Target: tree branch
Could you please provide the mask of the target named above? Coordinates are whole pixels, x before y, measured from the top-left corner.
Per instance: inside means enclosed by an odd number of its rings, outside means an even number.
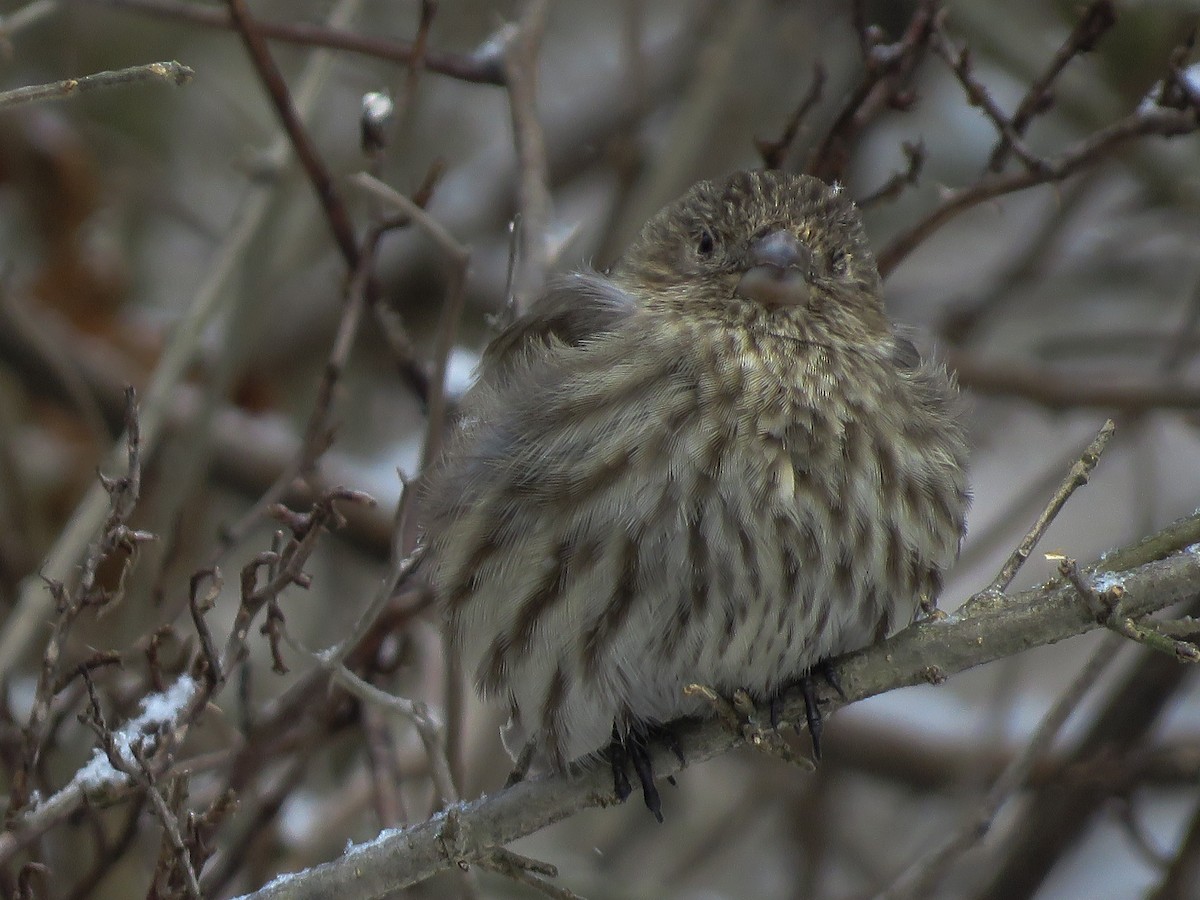
[[[113,71],[107,71],[46,84],[22,87],[0,93],[0,110],[26,103],[49,100],[65,99],[93,90],[147,83],[165,83],[181,86],[189,82],[194,74],[193,69],[174,61],[167,61],[135,66]]]
[[[488,854],[491,847],[508,843],[587,808],[615,804],[609,771],[600,765],[568,775],[549,775],[452,808],[422,824],[407,829],[386,831],[374,841],[351,848],[342,858],[275,881],[246,898],[256,900],[292,900],[330,896],[377,897],[456,866],[465,866]],[[817,691],[820,702],[828,709],[917,683],[937,683],[963,670],[1093,630],[1101,626],[1072,584],[1056,581],[1033,590],[975,603],[971,616],[948,615],[908,628],[891,640],[837,660],[834,667],[846,699],[827,686]],[[1138,567],[1107,578],[1122,584],[1121,614],[1136,619],[1194,596],[1200,585],[1200,515],[1180,522],[1134,547],[1106,557],[1105,571],[1117,560],[1138,562]],[[686,760],[694,764],[726,752],[743,742],[718,721],[686,720],[672,727]],[[669,749],[654,747],[653,769],[660,778],[675,774],[682,767]],[[803,721],[803,697],[798,690],[786,695],[783,715],[788,721]],[[1171,553],[1158,560],[1148,554]]]
[[[483,84],[504,85],[504,73],[501,56],[481,51],[467,56],[432,50],[421,51],[416,44],[356,33],[316,23],[262,21],[257,24],[264,37],[286,43],[345,51],[408,65],[421,52],[424,67],[430,71],[467,82]],[[228,10],[213,5],[179,0],[87,0],[90,4],[144,13],[153,16],[178,20],[200,27],[229,30],[234,28],[234,21]]]

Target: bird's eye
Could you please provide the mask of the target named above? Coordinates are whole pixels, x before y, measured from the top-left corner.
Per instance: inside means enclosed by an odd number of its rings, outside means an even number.
[[[697,250],[700,255],[706,257],[711,256],[715,249],[715,240],[711,232],[707,230],[702,231],[698,239],[697,246]]]
[[[828,267],[830,272],[836,276],[842,276],[846,274],[848,270],[848,259],[844,250],[838,248],[831,251],[828,256]]]

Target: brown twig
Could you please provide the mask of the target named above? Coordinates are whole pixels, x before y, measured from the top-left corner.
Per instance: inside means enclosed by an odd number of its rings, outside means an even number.
[[[197,900],[203,900],[198,878],[192,859],[192,855],[180,829],[178,817],[168,804],[156,782],[156,777],[150,768],[139,744],[133,744],[130,749],[135,761],[134,765],[127,766],[127,771],[141,786],[163,828],[164,836],[173,852],[175,862],[174,873],[181,874],[187,897]],[[111,754],[110,761],[116,766],[115,759],[119,760],[119,754]],[[168,877],[170,882],[176,880]]]
[[[132,388],[126,388],[126,433],[127,471],[123,477],[112,479],[99,476],[109,495],[110,509],[100,533],[88,548],[76,586],[72,589],[58,582],[51,582],[48,586],[55,600],[56,616],[43,652],[33,702],[23,736],[22,764],[14,776],[10,807],[16,810],[25,804],[32,788],[30,782],[43,749],[50,706],[61,680],[59,675],[65,644],[76,619],[85,608],[110,603],[116,597],[96,589],[97,573],[102,562],[118,555],[123,557],[118,583],[123,585],[125,574],[132,563],[132,553],[138,544],[153,539],[152,535],[130,529],[127,524],[140,495],[141,475],[141,446],[136,394]],[[90,682],[88,670],[75,668]]]
[[[808,89],[786,124],[779,138],[773,140],[756,138],[754,143],[763,163],[764,168],[773,169],[781,167],[788,151],[795,139],[804,121],[813,108],[820,102],[827,75],[824,65],[819,61],[813,64],[812,79]]]
[[[915,99],[910,88],[910,82],[925,53],[939,6],[938,0],[919,0],[901,39],[891,45],[880,42],[876,29],[863,25],[860,31],[862,47],[866,48],[862,77],[843,105],[821,143],[811,151],[803,170],[827,182],[842,181],[854,145],[867,126],[888,108],[907,108]]]
[[[515,311],[518,315],[541,289],[549,260],[547,233],[551,211],[547,155],[542,127],[537,115],[537,71],[539,52],[552,0],[528,0],[515,27],[507,38],[504,59],[510,110],[518,168],[519,250],[512,294]]]
[[[303,478],[314,496],[320,493],[322,486],[315,482],[314,473],[318,462],[333,441],[332,423],[336,391],[346,367],[366,309],[369,303],[368,294],[374,275],[374,265],[379,243],[385,233],[408,222],[390,219],[375,225],[367,236],[346,289],[347,297],[333,342],[317,388],[317,393],[297,452],[277,475],[272,483],[236,522],[224,528],[222,536],[224,548],[219,555],[241,542],[267,511],[283,500],[297,478]],[[217,559],[212,559],[210,566],[215,566]]]
[[[413,44],[413,51],[407,66],[404,95],[404,111],[411,110],[415,102],[416,94],[422,71],[426,68],[429,53],[428,42],[429,35],[438,7],[434,0],[421,0],[417,32]]]
[[[258,26],[263,36],[286,43],[347,51],[407,65],[418,55],[419,49],[415,44],[356,34],[316,24],[260,22]],[[236,26],[229,12],[216,6],[180,0],[86,0],[90,4],[134,11],[190,23],[197,26],[229,30]],[[427,49],[424,53],[425,67],[430,71],[467,82],[485,84],[504,85],[504,71],[499,56],[484,52],[465,56]]]
[[[1099,39],[1115,22],[1115,10],[1112,0],[1093,0],[1068,36],[1060,46],[1043,72],[1032,81],[1008,122],[1011,133],[1022,137],[1033,118],[1052,107],[1054,83],[1070,61],[1094,48]],[[999,172],[1003,167],[1010,148],[1006,134],[1002,133],[987,165],[990,171]]]
[[[355,184],[396,208],[399,212],[414,223],[433,240],[451,265],[445,300],[441,309],[434,352],[433,375],[430,382],[428,420],[426,438],[422,453],[422,468],[437,457],[443,439],[446,416],[445,378],[449,357],[454,345],[464,303],[466,275],[470,259],[470,250],[455,239],[446,229],[415,202],[367,173],[359,173],[351,178]],[[412,546],[411,541],[404,549],[409,552]]]
[[[1054,157],[1044,159],[1042,167],[1035,169],[1026,168],[1011,173],[987,176],[966,187],[948,191],[940,203],[923,217],[891,240],[876,257],[880,274],[886,277],[914,250],[942,226],[958,215],[984,202],[1038,185],[1063,181],[1083,168],[1095,163],[1131,140],[1153,135],[1171,137],[1193,133],[1198,129],[1195,111],[1154,107],[1139,110],[1098,130]]]
[[[917,184],[925,161],[925,148],[923,142],[919,140],[914,142],[906,141],[902,142],[901,147],[907,161],[906,170],[895,172],[875,191],[855,203],[861,209],[867,209],[880,203],[896,199],[906,188]]]
[[[445,228],[412,201],[363,172],[354,179],[358,184],[396,206],[426,232],[450,262],[449,284],[439,317],[425,438],[422,449],[421,464],[423,470],[436,459],[443,442],[447,416],[446,375],[449,357],[454,345],[465,297],[465,286],[470,254]],[[462,740],[465,703],[458,649],[448,645],[446,649],[445,685],[444,690],[446,723],[444,740],[438,730],[417,725],[428,752],[439,756],[430,763],[436,772],[444,760],[449,768],[443,779],[451,787],[463,784]],[[411,555],[417,545],[416,517],[403,517],[404,503],[408,496],[406,489],[398,515],[400,553],[393,553],[394,558]]]
[[[214,691],[223,680],[224,675],[216,645],[204,616],[214,605],[223,585],[223,581],[219,568],[214,568],[198,571],[191,576],[189,584],[189,607],[194,626],[200,641],[200,663],[210,691]],[[206,579],[212,581],[209,589],[202,597],[199,592],[199,584]]]
[[[1030,171],[1040,171],[1047,164],[1025,146],[1020,133],[1016,131],[1007,115],[999,108],[984,85],[975,77],[972,69],[969,48],[956,48],[944,29],[941,15],[936,19],[930,43],[935,53],[944,60],[959,82],[970,105],[981,109],[1000,135],[1003,144],[1013,151]]]
[[[187,895],[194,900],[201,900],[202,896],[190,854],[181,834],[177,817],[168,806],[158,787],[159,774],[169,763],[169,741],[164,741],[147,753],[147,742],[158,743],[156,735],[154,739],[134,733],[129,725],[120,736],[112,731],[105,720],[93,682],[88,674],[84,673],[90,704],[90,711],[81,718],[96,735],[109,765],[135,785],[150,802],[176,856],[178,870],[182,874]]]
[[[349,269],[354,272],[359,266],[360,253],[348,213],[331,176],[296,111],[286,84],[271,54],[259,25],[250,15],[243,0],[226,0],[233,25],[241,36],[254,66],[290,139],[298,159],[315,191],[336,242]]]

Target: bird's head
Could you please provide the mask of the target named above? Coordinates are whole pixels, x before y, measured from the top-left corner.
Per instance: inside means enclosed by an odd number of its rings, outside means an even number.
[[[660,302],[676,307],[751,312],[756,320],[770,319],[800,324],[816,319],[852,317],[875,328],[884,323],[880,279],[855,204],[838,189],[810,176],[759,170],[738,172],[723,180],[700,182],[649,220],[613,270],[612,276],[653,303]]]

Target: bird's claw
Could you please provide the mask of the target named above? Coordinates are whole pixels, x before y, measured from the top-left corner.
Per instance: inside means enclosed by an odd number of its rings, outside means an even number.
[[[632,785],[629,776],[629,768],[636,774],[642,789],[645,804],[658,822],[662,824],[661,798],[655,782],[652,762],[647,741],[647,735],[635,729],[627,729],[623,737],[618,724],[614,722],[608,753],[614,782],[614,792],[619,802],[624,802],[632,792]],[[662,729],[663,739],[683,766],[685,760],[680,745],[670,730]],[[675,785],[674,777],[667,777],[668,782]]]

